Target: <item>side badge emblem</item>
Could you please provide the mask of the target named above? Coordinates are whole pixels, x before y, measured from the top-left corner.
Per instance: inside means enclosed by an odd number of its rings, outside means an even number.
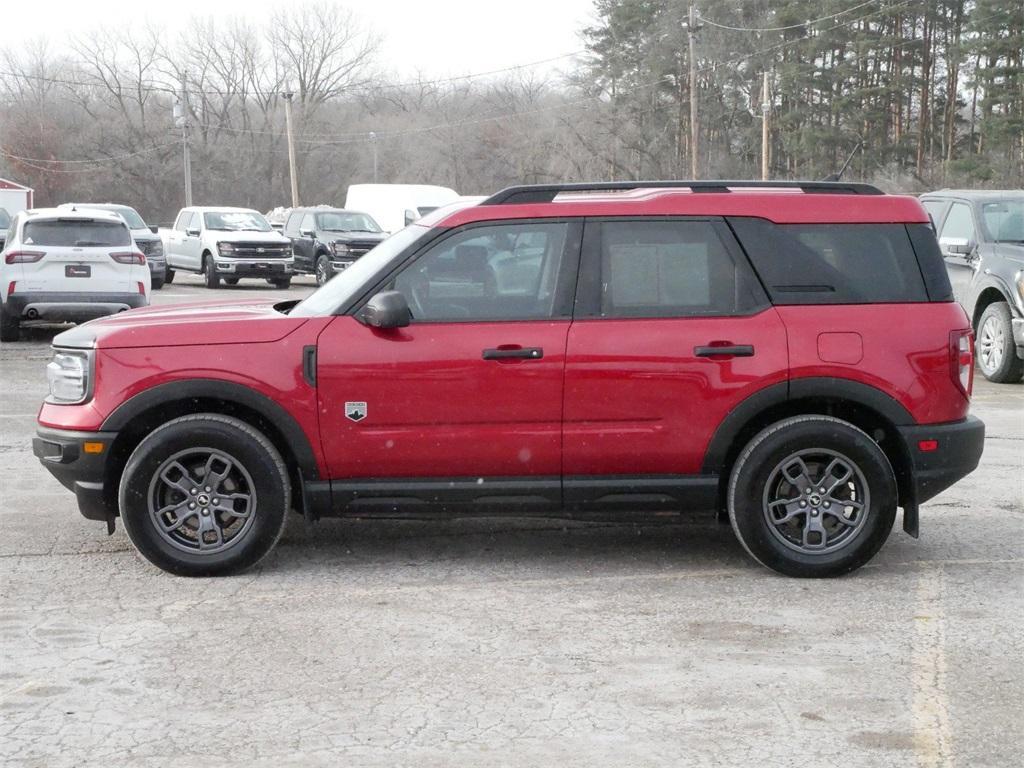
[[[366,418],[367,414],[367,402],[345,402],[345,417],[354,422],[359,422]]]

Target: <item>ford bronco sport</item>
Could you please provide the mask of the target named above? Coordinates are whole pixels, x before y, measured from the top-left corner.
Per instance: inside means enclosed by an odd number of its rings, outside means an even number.
[[[904,530],[916,537],[920,505],[977,467],[985,428],[968,414],[973,372],[972,325],[954,297],[928,215],[917,200],[847,183],[640,182],[512,187],[478,204],[440,210],[401,230],[302,302],[242,301],[139,310],[80,326],[57,336],[33,451],[77,499],[82,514],[113,526],[118,515],[140,553],[164,570],[185,575],[221,574],[252,566],[275,545],[291,508],[306,516],[420,516],[449,513],[624,517],[650,511],[718,510],[753,559],[786,575],[816,577],[847,573],[866,563],[883,545],[902,506]]]

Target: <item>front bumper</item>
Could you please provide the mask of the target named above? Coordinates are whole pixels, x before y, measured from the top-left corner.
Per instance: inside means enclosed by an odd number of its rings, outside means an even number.
[[[904,529],[915,537],[918,531],[917,518],[918,505],[926,502],[970,473],[978,466],[984,448],[985,424],[975,417],[969,415],[965,420],[951,423],[897,428],[910,461],[910,478],[904,478]]]
[[[289,276],[293,273],[294,259],[262,260],[235,259],[216,257],[214,263],[217,273],[241,277],[248,277],[281,278]]]
[[[8,312],[27,320],[70,321],[78,322],[106,316],[130,309],[148,306],[148,301],[145,295],[136,293],[76,292],[61,292],[39,291],[40,292],[12,293],[7,299]]]
[[[147,255],[147,262],[150,269],[151,277],[159,279],[164,279],[166,276],[166,261],[164,257],[157,258],[149,257]]]
[[[1016,347],[1016,353],[1019,358],[1024,359],[1024,318],[1014,318],[1011,320],[1013,336]]]
[[[63,485],[75,494],[81,514],[87,519],[107,522],[110,529],[117,514],[116,498],[105,487],[105,476],[112,445],[117,436],[117,432],[82,432],[39,427],[33,442],[33,452],[47,470]],[[86,443],[90,444],[90,451],[86,451]],[[103,446],[97,452],[97,445]]]

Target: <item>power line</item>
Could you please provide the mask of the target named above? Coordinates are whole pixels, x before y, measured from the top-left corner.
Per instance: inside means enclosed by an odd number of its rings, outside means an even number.
[[[702,16],[698,16],[700,21],[714,27],[732,31],[747,32],[774,32],[800,28],[836,18],[864,7],[878,2],[878,0],[867,0],[867,1],[830,15],[792,25],[776,27],[754,28],[750,28],[733,26],[717,23]]]
[[[73,164],[104,164],[158,151],[175,145],[177,143],[168,143],[137,151],[103,158],[91,159],[56,159],[23,157],[12,153],[0,145],[0,154],[17,161],[28,163]]]

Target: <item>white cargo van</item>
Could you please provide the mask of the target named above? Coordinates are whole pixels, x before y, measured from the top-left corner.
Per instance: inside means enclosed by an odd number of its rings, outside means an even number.
[[[395,232],[437,208],[460,199],[458,193],[447,187],[428,185],[396,184],[355,184],[349,186],[345,203],[345,209],[368,213],[387,232]]]

